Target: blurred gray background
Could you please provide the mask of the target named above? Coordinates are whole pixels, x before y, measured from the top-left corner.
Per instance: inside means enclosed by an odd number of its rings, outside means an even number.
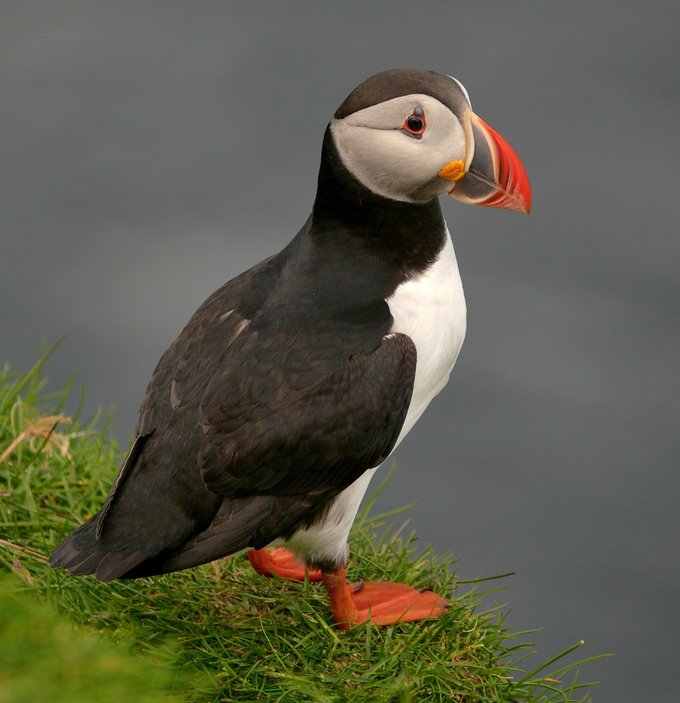
[[[362,78],[388,67],[431,68],[455,75],[468,87],[475,110],[510,141],[522,157],[532,180],[535,210],[530,217],[444,202],[457,251],[469,306],[469,333],[453,378],[397,453],[398,472],[379,503],[385,509],[416,499],[410,522],[424,543],[457,554],[463,579],[516,571],[494,598],[512,605],[511,629],[545,628],[531,637],[545,657],[585,638],[581,656],[614,651],[618,656],[585,668],[584,679],[600,679],[595,701],[676,701],[680,618],[679,495],[680,199],[678,185],[679,44],[680,6],[677,2],[344,3],[208,2],[4,2],[0,5],[0,358],[23,370],[37,359],[42,338],[65,340],[46,367],[55,390],[74,374],[87,391],[86,411],[115,406],[115,433],[124,445],[133,429],[136,409],[157,359],[201,301],[224,281],[284,246],[306,218],[313,200],[322,133],[336,106]]]

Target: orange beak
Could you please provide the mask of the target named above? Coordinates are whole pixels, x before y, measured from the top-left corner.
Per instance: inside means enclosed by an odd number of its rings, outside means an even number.
[[[479,117],[470,111],[469,116],[469,124],[474,144],[474,152],[466,168],[462,162],[452,162],[443,167],[439,173],[439,177],[456,182],[453,187],[448,194],[464,203],[511,210],[528,214],[531,209],[531,189],[526,171],[516,152],[502,136]],[[452,168],[454,163],[464,168]]]

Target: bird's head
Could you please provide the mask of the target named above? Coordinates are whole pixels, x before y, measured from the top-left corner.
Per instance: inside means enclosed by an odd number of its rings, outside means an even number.
[[[379,73],[362,82],[344,101],[335,113],[330,129],[336,148],[344,166],[362,184],[372,192],[397,201],[424,202],[445,193],[465,203],[496,207],[528,213],[531,207],[531,190],[525,169],[516,153],[503,138],[472,111],[467,91],[457,79],[431,71],[396,69]]]

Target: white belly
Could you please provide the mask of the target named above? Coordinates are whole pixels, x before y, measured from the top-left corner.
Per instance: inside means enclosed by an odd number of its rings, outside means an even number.
[[[394,320],[391,332],[407,334],[414,342],[417,352],[416,372],[412,397],[405,421],[396,443],[395,449],[422,414],[430,402],[446,384],[463,342],[466,329],[466,306],[456,258],[451,240],[447,229],[447,240],[437,259],[427,271],[399,286],[387,301]],[[336,497],[324,520],[294,534],[286,545],[308,561],[323,561],[334,560],[343,563],[347,552],[347,537],[369,483],[378,466],[367,471],[351,485]]]

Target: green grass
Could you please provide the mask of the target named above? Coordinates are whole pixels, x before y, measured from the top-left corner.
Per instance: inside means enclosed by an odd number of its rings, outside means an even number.
[[[74,634],[73,628],[68,622],[54,614],[48,606],[18,593],[18,584],[6,576],[0,581],[0,703],[86,703],[95,700],[99,703],[154,703],[160,700],[178,702],[182,700],[181,696],[172,694],[176,674],[168,657],[135,656],[132,650],[133,644],[112,643],[94,633],[82,632]]]
[[[0,652],[13,651],[13,657],[0,656],[0,683],[10,681],[3,701],[64,700],[188,701],[385,702],[423,701],[568,703],[589,700],[588,686],[578,679],[579,662],[563,663],[580,643],[545,662],[531,663],[538,659],[525,633],[508,633],[501,606],[484,609],[492,594],[479,591],[481,584],[457,580],[452,557],[437,557],[428,549],[418,551],[415,538],[388,526],[398,513],[368,518],[366,509],[353,529],[349,578],[397,580],[419,587],[430,587],[449,599],[450,609],[439,620],[381,628],[365,625],[346,633],[333,628],[325,590],[317,584],[286,582],[257,576],[242,555],[180,573],[136,581],[101,584],[88,577],[76,579],[47,566],[46,557],[61,538],[99,508],[122,456],[96,418],[87,423],[59,421],[69,389],[57,394],[46,393],[42,369],[46,354],[30,372],[20,375],[6,368],[0,372],[0,575],[5,571],[0,602]],[[45,686],[43,698],[31,697],[30,680]]]

